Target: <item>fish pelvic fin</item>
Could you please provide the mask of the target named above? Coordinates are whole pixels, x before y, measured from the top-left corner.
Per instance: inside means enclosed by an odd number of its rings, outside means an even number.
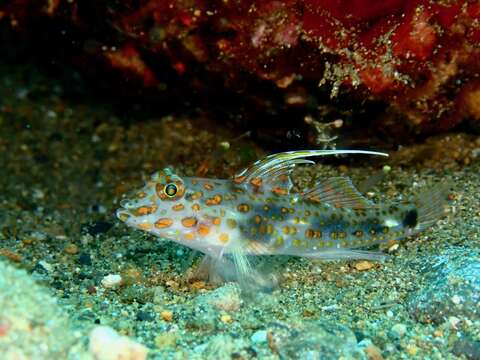
[[[221,281],[226,282],[236,282],[242,291],[242,294],[246,296],[253,296],[258,293],[266,293],[271,292],[277,288],[279,284],[279,280],[270,263],[268,257],[259,256],[246,253],[239,247],[228,253],[216,256],[206,255],[202,261],[202,268],[208,270],[208,277],[210,281],[217,283]]]

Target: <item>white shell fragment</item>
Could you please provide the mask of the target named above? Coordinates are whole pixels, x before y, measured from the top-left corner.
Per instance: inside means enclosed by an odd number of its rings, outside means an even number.
[[[114,289],[120,286],[122,282],[122,278],[120,275],[116,274],[110,274],[106,276],[101,280],[101,285],[105,288],[110,289]]]

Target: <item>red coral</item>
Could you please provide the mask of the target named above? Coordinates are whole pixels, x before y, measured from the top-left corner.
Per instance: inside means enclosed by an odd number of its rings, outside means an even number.
[[[390,111],[401,115],[420,130],[432,130],[452,127],[467,117],[479,120],[477,102],[469,100],[472,93],[478,94],[477,82],[480,64],[480,5],[478,1],[460,0],[437,1],[433,0],[251,0],[207,1],[180,0],[168,2],[161,0],[124,1],[121,6],[98,0],[96,6],[105,8],[105,21],[121,32],[117,39],[121,52],[105,54],[112,66],[140,76],[146,86],[154,84],[159,75],[145,64],[140,53],[167,58],[178,74],[190,75],[200,63],[207,73],[221,75],[225,80],[225,85],[235,89],[250,81],[266,80],[286,92],[286,98],[292,98],[292,89],[298,89],[303,94],[309,82],[332,84],[343,91],[354,91],[366,98],[388,103]],[[41,8],[34,0],[17,0],[0,12],[19,20],[34,12],[74,16],[73,8],[67,0],[47,1]],[[133,52],[132,56],[125,55],[126,48]],[[89,23],[84,13],[83,21]],[[72,11],[64,11],[70,6]]]

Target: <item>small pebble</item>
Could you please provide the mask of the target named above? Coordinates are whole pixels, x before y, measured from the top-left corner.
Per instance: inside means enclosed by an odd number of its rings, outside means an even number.
[[[53,266],[49,263],[43,260],[42,260],[38,262],[39,265],[48,272],[52,272],[53,270]]]
[[[237,311],[241,308],[242,302],[240,295],[240,291],[236,284],[228,283],[210,292],[202,294],[196,297],[195,302],[197,307],[205,305],[211,306],[218,310],[222,310],[226,312]]]
[[[177,333],[171,332],[165,332],[161,333],[155,337],[155,345],[160,349],[172,347],[175,347],[178,337]]]
[[[418,352],[418,348],[414,345],[408,345],[406,348],[407,353],[412,356],[415,356],[417,353]]]
[[[406,325],[402,324],[395,324],[391,329],[391,330],[398,338],[402,338],[405,334],[407,332],[407,328]]]
[[[369,360],[382,360],[384,359],[380,350],[378,347],[372,344],[371,344],[364,349],[364,351],[367,356]]]
[[[399,248],[399,244],[397,243],[392,244],[388,249],[388,252],[391,253],[397,251]]]
[[[165,310],[160,313],[161,317],[164,321],[171,322],[173,319],[173,312],[168,310]]]
[[[106,276],[101,280],[101,285],[105,288],[110,289],[114,289],[118,287],[122,282],[122,278],[120,275],[116,274],[110,274]]]
[[[230,315],[226,314],[225,314],[220,317],[222,318],[220,318],[223,323],[230,323],[232,321],[232,317]]]
[[[452,296],[451,300],[453,303],[457,305],[461,303],[462,300],[460,296],[456,295],[455,295],[453,296]]]
[[[370,269],[374,267],[374,265],[372,262],[368,261],[359,261],[354,264],[355,269],[359,271],[365,271]]]
[[[220,142],[219,145],[222,149],[226,150],[230,149],[230,143],[227,141],[222,141],[224,142]]]
[[[448,323],[449,323],[451,328],[455,330],[459,328],[458,327],[461,322],[462,321],[458,318],[454,316],[450,316],[448,319]]]
[[[153,321],[155,318],[154,314],[153,314],[149,312],[140,310],[137,313],[136,319],[139,321]]]
[[[43,241],[47,239],[47,235],[45,233],[37,231],[35,231],[31,233],[30,236],[31,237],[35,240],[39,241]]]
[[[250,340],[254,343],[263,343],[267,341],[267,331],[265,330],[258,330],[260,331],[256,331],[250,338]]]
[[[195,282],[190,285],[192,289],[193,288],[198,290],[203,289],[204,289],[206,284],[205,281],[197,281]]]
[[[22,238],[22,243],[25,245],[29,245],[33,244],[34,240],[32,238],[28,237],[23,239]]]
[[[148,348],[141,344],[127,337],[119,335],[114,329],[106,326],[97,326],[91,331],[89,338],[89,350],[97,360],[144,360],[147,358]]]
[[[70,243],[65,246],[64,250],[67,254],[71,254],[72,255],[77,254],[79,250],[78,246],[72,243]]]

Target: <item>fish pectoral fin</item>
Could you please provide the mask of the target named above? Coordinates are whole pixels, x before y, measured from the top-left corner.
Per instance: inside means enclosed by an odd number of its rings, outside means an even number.
[[[309,201],[314,202],[327,203],[335,207],[347,207],[355,209],[362,209],[374,207],[375,205],[358,192],[349,178],[343,177],[335,177],[317,183],[313,188],[306,191],[303,195],[303,199]]]
[[[306,159],[310,157],[345,154],[362,154],[388,156],[388,154],[379,152],[359,150],[301,150],[299,151],[285,152],[271,155],[259,160],[252,165],[242,170],[233,177],[233,181],[237,184],[250,185],[256,189],[263,186],[271,190],[278,195],[289,194],[292,184],[290,176],[296,165],[303,165],[314,164],[314,162]]]

